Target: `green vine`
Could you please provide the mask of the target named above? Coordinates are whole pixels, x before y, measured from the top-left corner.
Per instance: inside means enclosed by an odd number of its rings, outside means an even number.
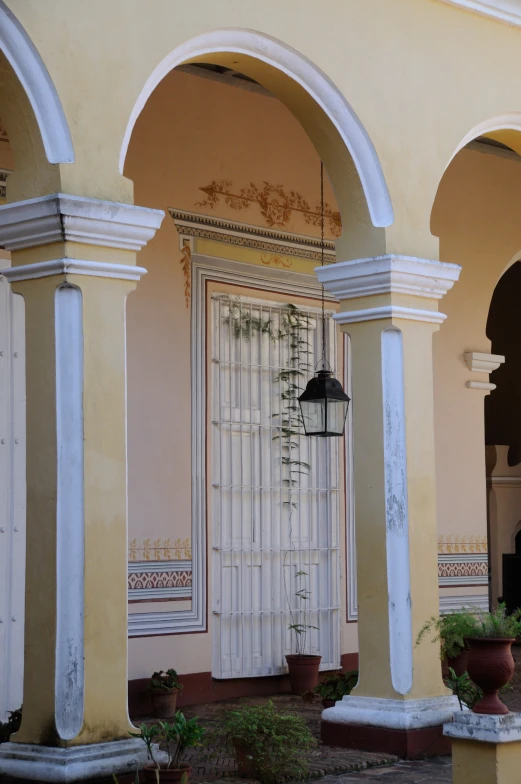
[[[302,390],[300,384],[313,370],[308,361],[310,351],[309,332],[311,328],[310,317],[293,304],[289,303],[282,312],[280,327],[276,328],[271,319],[264,319],[252,315],[251,310],[243,309],[240,302],[229,300],[229,313],[222,322],[229,327],[235,339],[251,340],[254,333],[267,334],[274,342],[288,340],[289,354],[285,367],[276,374],[273,380],[280,388],[281,410],[271,415],[278,420],[278,431],[273,437],[274,441],[281,440],[282,484],[286,494],[281,504],[288,509],[288,516],[290,548],[284,551],[283,562],[283,576],[285,593],[290,619],[289,628],[295,635],[297,654],[303,654],[306,650],[308,631],[315,627],[310,624],[308,573],[300,568],[295,575],[297,582],[293,595],[298,598],[300,606],[298,610],[293,609],[286,578],[286,566],[296,548],[293,544],[293,514],[298,508],[298,495],[302,475],[308,475],[311,469],[310,463],[300,459],[300,437],[305,436],[298,398]]]

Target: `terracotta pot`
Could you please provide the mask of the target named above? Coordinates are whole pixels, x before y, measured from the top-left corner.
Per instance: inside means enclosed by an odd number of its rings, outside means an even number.
[[[333,707],[336,705],[336,701],[335,700],[327,699],[322,699],[322,704],[324,708],[328,708]]]
[[[300,695],[307,691],[315,688],[318,683],[319,667],[322,656],[314,655],[304,655],[294,654],[285,656],[288,665],[291,689],[294,694]]]
[[[485,638],[472,637],[467,639],[469,644],[468,673],[470,678],[484,693],[483,698],[474,706],[473,713],[498,715],[510,713],[508,709],[501,701],[498,696],[498,691],[510,681],[514,673],[514,662],[511,652],[511,646],[515,639]]]
[[[152,704],[152,710],[154,718],[170,718],[175,716],[178,691],[178,689],[150,689],[150,693]]]
[[[192,769],[190,765],[183,765],[178,769],[168,769],[159,767],[159,779],[162,784],[188,784]],[[150,784],[157,784],[157,780],[156,773],[157,769],[155,765],[146,765],[143,769],[144,781]]]
[[[448,668],[452,668],[458,677],[462,675],[467,672],[468,666],[469,649],[464,649],[458,656],[449,658],[447,660],[447,664]]]
[[[237,763],[238,773],[242,778],[255,779],[256,777],[256,771],[253,759],[250,758],[247,747],[239,743],[233,743],[235,759]]]

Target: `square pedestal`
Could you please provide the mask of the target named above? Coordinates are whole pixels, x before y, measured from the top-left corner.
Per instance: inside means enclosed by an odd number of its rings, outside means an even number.
[[[146,763],[147,757],[146,747],[140,739],[129,739],[112,742],[63,748],[17,743],[5,743],[0,746],[0,775],[37,782],[75,782],[122,773],[134,773]]]
[[[513,713],[501,716],[491,716],[465,712],[455,715],[454,721],[444,727],[444,735],[452,740],[453,776],[453,784],[518,784],[521,780],[521,714]]]
[[[321,736],[324,743],[354,749],[392,753],[404,759],[415,759],[424,757],[449,755],[451,750],[449,741],[443,734],[443,723],[452,720],[455,711],[460,710],[457,698],[452,696],[418,700],[397,700],[347,696],[337,703],[335,707],[327,709],[322,713]]]

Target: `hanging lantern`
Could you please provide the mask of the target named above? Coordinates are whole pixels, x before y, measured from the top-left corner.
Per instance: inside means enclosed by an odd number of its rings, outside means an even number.
[[[317,371],[314,377],[309,381],[303,394],[298,398],[305,432],[306,436],[335,437],[343,437],[350,398],[344,391],[340,382],[334,378],[331,369],[327,369],[326,346],[325,291],[322,285],[322,369]],[[320,176],[321,200],[321,267],[324,263],[324,178],[323,163],[321,161]]]
[[[300,409],[306,436],[338,437],[343,436],[350,399],[345,393],[339,381],[334,378],[331,371],[322,369],[309,381],[304,392],[299,398]]]

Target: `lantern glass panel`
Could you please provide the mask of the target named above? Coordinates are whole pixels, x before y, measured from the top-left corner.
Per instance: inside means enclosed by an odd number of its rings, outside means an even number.
[[[324,432],[326,423],[325,418],[326,403],[325,399],[301,401],[300,405],[305,432],[309,435]]]
[[[342,435],[344,431],[345,422],[347,414],[348,406],[349,401],[337,400],[329,399],[327,402],[327,431],[333,435]]]

